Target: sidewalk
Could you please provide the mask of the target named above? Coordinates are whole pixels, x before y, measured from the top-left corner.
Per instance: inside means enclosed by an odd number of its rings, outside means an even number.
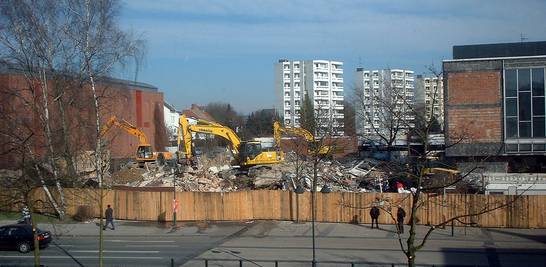
[[[265,237],[303,237],[311,235],[310,223],[296,223],[289,221],[264,221],[240,222],[177,222],[177,231],[172,231],[172,222],[165,223],[134,221],[114,220],[115,230],[107,229],[103,232],[106,236],[182,236],[202,235],[217,236],[228,236],[244,230],[244,236]],[[436,229],[430,239],[441,240],[445,239],[452,240],[463,240],[528,241],[546,244],[546,229],[526,229],[494,228],[454,227],[454,237],[451,236],[451,226],[444,229]],[[359,238],[364,238],[368,237],[393,239],[397,238],[395,225],[380,225],[381,229],[371,229],[369,225],[359,224],[359,225],[340,223],[317,223],[316,235],[320,237]],[[70,224],[38,224],[39,229],[47,230],[59,236],[67,235],[72,236],[99,236],[98,219],[94,221]],[[417,229],[417,237],[422,237],[430,227],[421,225]],[[15,221],[0,221],[0,225],[13,224]],[[408,237],[409,226],[405,226],[406,233],[402,237]]]
[[[173,231],[172,222],[164,223],[114,220],[115,230],[108,228],[103,232],[105,237],[112,236],[160,236],[164,237],[185,236],[229,236],[243,229],[247,226],[245,223],[231,222],[210,223],[196,222],[177,222],[177,226],[176,231]],[[47,224],[43,223],[38,225],[38,228],[49,231],[55,236],[59,237],[66,236],[78,237],[79,236],[99,236],[99,225],[98,220],[93,220],[95,221],[70,224]],[[0,221],[0,226],[15,223],[14,221]]]

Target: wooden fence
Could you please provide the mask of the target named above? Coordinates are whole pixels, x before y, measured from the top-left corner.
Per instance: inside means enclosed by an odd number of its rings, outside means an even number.
[[[268,220],[311,221],[311,196],[309,192],[299,195],[292,192],[259,190],[261,191],[244,191],[224,193],[208,192],[176,192],[179,205],[177,220],[186,221],[229,221]],[[487,213],[476,216],[462,218],[461,222],[472,223],[485,227],[538,228],[546,228],[546,196],[526,196],[476,195],[449,194],[445,196],[431,194],[424,197],[422,206],[417,213],[420,224],[436,224],[454,216],[475,213],[485,208],[492,208],[509,202],[511,204]],[[395,215],[398,204],[402,206],[409,215],[411,198],[411,194],[383,193],[358,193],[335,192],[327,194],[317,193],[316,207],[317,221],[326,222],[370,223],[369,207],[379,199],[383,209],[379,221],[380,223],[391,224],[395,222],[386,211],[391,210]],[[118,190],[105,190],[104,204],[111,204],[114,209],[115,218],[131,220],[166,221],[172,220],[173,208],[173,192]],[[90,206],[94,216],[99,216],[99,190],[66,189],[67,214],[74,215],[84,206]],[[35,199],[46,199],[43,190],[36,190]],[[462,225],[459,221],[455,225]]]

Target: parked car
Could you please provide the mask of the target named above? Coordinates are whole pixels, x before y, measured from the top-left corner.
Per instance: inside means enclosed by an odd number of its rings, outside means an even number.
[[[32,229],[32,225],[26,224],[13,224],[11,225],[7,225],[0,227],[0,248],[5,249],[15,249],[22,253],[26,253],[32,250],[34,246]],[[40,248],[44,248],[48,246],[52,239],[50,231],[43,231],[37,228],[37,239],[38,239]]]

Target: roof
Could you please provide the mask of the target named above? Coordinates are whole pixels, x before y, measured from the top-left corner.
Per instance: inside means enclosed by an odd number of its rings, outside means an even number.
[[[207,112],[203,109],[205,108],[196,104],[192,104],[191,108],[189,109],[183,110],[182,113],[183,114],[187,117],[191,118],[200,119],[213,122],[215,121],[213,117]]]
[[[178,112],[174,106],[169,103],[165,101],[164,102],[164,106],[168,108],[171,112]]]
[[[519,57],[536,56],[546,55],[546,41],[542,41],[538,42],[529,42],[507,43],[464,45],[453,46],[453,59],[464,59],[487,58]]]
[[[125,86],[134,87],[129,89],[135,89],[147,91],[157,92],[158,88],[150,84],[139,82],[121,79],[105,76],[101,76],[97,78],[97,83],[104,83],[112,85],[121,85]],[[19,75],[23,73],[24,70],[20,68],[16,65],[5,61],[0,61],[0,74],[15,74]],[[77,75],[66,73],[67,77],[71,75],[75,76]]]

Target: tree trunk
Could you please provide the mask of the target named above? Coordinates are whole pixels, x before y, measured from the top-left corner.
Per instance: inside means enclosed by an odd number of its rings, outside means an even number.
[[[70,134],[71,132],[67,124],[66,119],[65,106],[66,104],[64,100],[64,90],[57,90],[59,95],[57,100],[60,117],[62,134],[63,142],[63,158],[65,159],[67,168],[67,174],[71,179],[75,178],[76,174],[76,169],[72,151],[70,149]],[[57,88],[61,86],[57,84]]]
[[[37,163],[36,164],[36,159],[34,154],[30,147],[27,147],[28,150],[32,160],[34,161],[33,166],[37,174],[43,189],[50,203],[54,209],[57,214],[61,214],[61,211],[55,199],[54,199],[45,182],[44,177]]]
[[[44,123],[45,132],[46,138],[45,138],[48,151],[47,159],[52,169],[56,187],[59,193],[60,201],[61,206],[59,210],[59,219],[63,220],[64,216],[65,202],[64,192],[59,180],[58,170],[56,164],[54,160],[54,152],[49,113],[49,107],[47,77],[44,70],[42,70],[41,80],[42,86],[41,90],[42,92],[43,109]]]

